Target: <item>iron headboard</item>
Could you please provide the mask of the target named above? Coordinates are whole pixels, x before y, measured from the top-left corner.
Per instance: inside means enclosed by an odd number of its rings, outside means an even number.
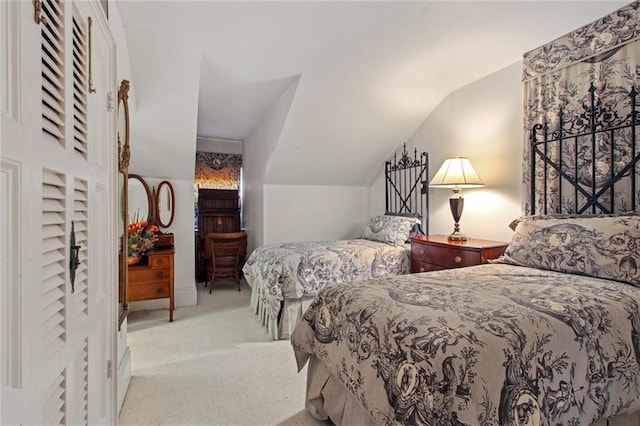
[[[629,113],[620,115],[615,108],[615,103],[604,102],[598,97],[596,86],[592,83],[587,97],[577,110],[567,117],[561,108],[552,129],[548,122],[534,125],[531,131],[531,185],[530,214],[572,213],[585,214],[614,213],[640,209],[640,194],[638,190],[640,183],[638,168],[640,157],[638,138],[640,121],[636,88],[632,88],[628,93]]]
[[[385,161],[385,208],[387,212],[404,213],[416,213],[421,214],[424,233],[429,235],[429,198],[427,181],[429,176],[428,155],[425,151],[418,155],[417,148],[414,148],[413,159],[409,156],[404,143],[402,155],[398,158],[395,153],[392,161]]]

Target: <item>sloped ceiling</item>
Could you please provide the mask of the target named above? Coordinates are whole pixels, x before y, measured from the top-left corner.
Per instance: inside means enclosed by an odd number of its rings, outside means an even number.
[[[172,91],[169,101],[160,84],[153,84],[157,74],[149,70],[149,63],[184,74],[174,78],[198,78],[197,99],[197,137],[244,140],[283,91],[299,77],[297,90],[277,146],[269,160],[266,184],[369,185],[381,170],[382,163],[395,148],[411,136],[430,112],[448,93],[519,60],[523,53],[616,10],[628,2],[620,1],[499,1],[495,2],[431,1],[379,1],[359,2],[302,1],[298,2],[140,1],[115,1],[125,29],[132,71],[135,77],[146,81],[135,86],[138,109],[142,110],[163,103],[163,112],[155,122],[156,134],[171,133],[172,111],[185,122],[189,121],[183,106],[195,102],[192,90]],[[185,54],[175,47],[180,45],[191,59],[196,51],[202,60],[184,60]],[[186,66],[200,68],[196,70],[179,71]],[[193,145],[188,145],[188,156],[193,155]],[[160,135],[153,143],[163,143]],[[164,144],[180,144],[179,139]]]
[[[131,100],[131,159],[130,172],[149,177],[180,179],[193,179],[194,171],[200,66],[201,55],[182,46],[164,42],[159,55],[157,37],[150,33],[128,30],[128,47],[131,53],[133,73],[131,88],[133,92]],[[165,60],[168,55],[170,61]]]

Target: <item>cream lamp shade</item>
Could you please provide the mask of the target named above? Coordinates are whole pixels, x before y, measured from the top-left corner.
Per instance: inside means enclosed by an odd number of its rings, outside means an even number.
[[[464,200],[460,193],[461,188],[466,188],[481,187],[485,185],[471,164],[468,158],[464,157],[453,157],[445,160],[440,168],[430,182],[430,186],[445,188],[453,188],[454,196],[449,200],[451,210],[455,223],[453,232],[447,238],[452,241],[465,241],[469,238],[460,232],[459,223],[463,210]]]
[[[446,159],[431,181],[429,186],[448,188],[468,188],[485,186],[483,182],[475,170],[468,158],[464,157],[455,157]]]

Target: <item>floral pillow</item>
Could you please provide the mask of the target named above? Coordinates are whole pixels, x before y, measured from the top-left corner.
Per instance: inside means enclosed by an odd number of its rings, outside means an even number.
[[[506,263],[561,272],[584,275],[620,281],[640,286],[640,216],[633,214],[620,215],[547,217],[535,216],[518,219],[515,225],[515,233],[503,256],[496,260],[497,263]]]
[[[420,236],[424,236],[425,234],[421,226],[421,221],[422,217],[419,213],[415,212],[390,212],[389,211],[385,212],[385,216],[396,216],[408,218],[414,218],[419,219],[413,226],[409,234],[409,238]],[[408,238],[405,243],[411,242]]]
[[[372,240],[394,245],[403,245],[409,237],[410,233],[413,229],[415,224],[421,224],[418,218],[383,215],[378,216],[373,216],[369,221],[362,233],[361,238]]]

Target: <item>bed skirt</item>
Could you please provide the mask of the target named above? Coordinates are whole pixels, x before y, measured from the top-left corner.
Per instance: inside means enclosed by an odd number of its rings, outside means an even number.
[[[260,324],[266,328],[268,334],[273,340],[284,339],[289,339],[293,330],[302,317],[302,316],[313,300],[314,296],[309,296],[298,299],[285,299],[281,307],[280,312],[279,319],[273,317],[271,307],[265,303],[260,295],[263,290],[260,280],[256,283],[251,283],[249,278],[245,277],[252,290],[251,293],[250,306],[254,314],[258,316]]]
[[[372,426],[376,424],[366,411],[351,393],[347,391],[343,384],[329,372],[324,363],[314,356],[311,356],[307,367],[306,408],[314,418],[324,421],[329,419],[336,425],[353,425]],[[640,413],[627,414],[594,423],[590,426],[640,426]]]
[[[322,361],[312,355],[307,366],[306,408],[314,418],[325,421],[329,419],[336,425],[343,425],[356,424],[360,426],[372,426],[376,424],[363,407],[358,403],[353,395],[347,391],[342,383],[331,374]]]

